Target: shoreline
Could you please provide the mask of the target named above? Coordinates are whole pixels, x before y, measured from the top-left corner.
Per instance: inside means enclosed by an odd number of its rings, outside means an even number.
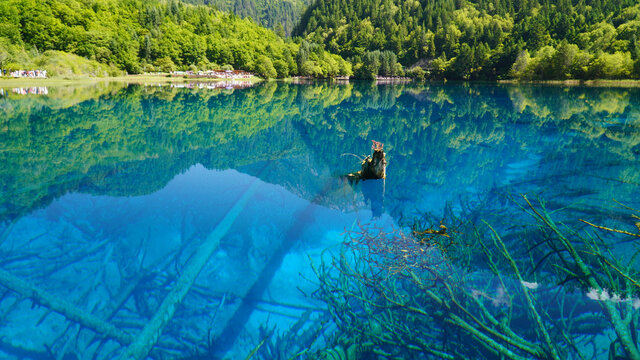
[[[192,78],[178,77],[163,75],[149,75],[143,74],[141,75],[129,75],[113,77],[96,77],[82,76],[70,78],[10,78],[6,77],[0,78],[0,87],[5,86],[49,86],[72,85],[82,85],[98,83],[118,82],[123,83],[132,84],[161,83],[212,82],[239,81],[252,82],[258,83],[264,80],[258,77],[242,79],[208,78]]]
[[[160,83],[214,82],[235,81],[243,81],[256,83],[266,81],[278,81],[296,83],[306,83],[328,81],[330,79],[315,79],[292,77],[281,79],[274,79],[268,80],[257,77],[242,79],[210,78],[193,78],[177,76],[168,76],[168,74],[141,74],[110,77],[99,77],[81,76],[69,78],[18,78],[0,77],[0,87],[5,86],[49,86],[82,85],[100,83],[117,82],[131,84]],[[409,81],[415,84],[444,83],[494,84],[503,85],[539,85],[575,87],[579,86],[592,87],[640,87],[640,79],[623,79],[619,80],[607,79],[583,80],[513,80],[476,80],[468,81],[428,79],[422,82],[413,80]],[[404,81],[366,80],[352,78],[348,80],[344,79],[333,80],[339,83],[350,81],[369,81],[384,84],[388,82],[410,82],[403,78]]]
[[[640,87],[640,79],[621,79],[617,80],[613,79],[604,79],[582,80],[571,79],[567,80],[498,80],[494,81],[498,84],[517,85],[541,85],[564,86],[575,86],[598,87]]]

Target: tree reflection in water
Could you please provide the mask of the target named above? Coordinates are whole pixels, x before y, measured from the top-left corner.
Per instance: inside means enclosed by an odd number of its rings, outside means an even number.
[[[224,253],[237,255],[255,271],[274,251],[266,249],[289,232],[291,214],[280,210],[289,207],[305,215],[296,226],[323,230],[306,208],[334,209],[346,216],[356,210],[369,209],[372,227],[385,217],[394,220],[397,233],[363,226],[351,236],[381,246],[382,253],[351,244],[315,270],[322,281],[318,292],[338,330],[331,332],[313,322],[319,318],[307,316],[293,327],[309,355],[323,352],[409,358],[550,358],[635,357],[637,353],[637,269],[633,242],[639,198],[640,90],[632,89],[465,84],[439,85],[400,84],[375,86],[368,83],[332,84],[327,82],[308,85],[267,83],[244,89],[185,89],[105,84],[92,88],[49,88],[49,95],[26,97],[9,93],[0,99],[1,227],[2,266],[20,272],[26,258],[44,263],[21,273],[44,279],[78,260],[107,265],[104,272],[129,275],[137,308],[134,317],[117,320],[136,329],[157,304],[144,298],[161,298],[164,284],[172,282],[193,249],[189,243],[205,237],[218,220],[217,203],[229,205],[232,187],[202,192],[207,196],[177,193],[157,201],[152,212],[139,198],[161,192],[179,173],[204,174],[206,169],[228,170],[235,183],[244,184],[240,173],[258,177],[270,191],[260,194],[265,205],[248,211],[255,216],[223,243]],[[386,180],[349,184],[339,179],[359,164],[344,153],[366,154],[373,139],[384,143],[389,161]],[[265,328],[255,357],[290,357],[303,350]],[[200,355],[213,335],[201,332],[188,339],[169,337],[168,343],[177,350],[176,341],[186,341]],[[220,309],[234,302],[231,295],[190,299],[212,314],[211,298]],[[56,224],[44,234],[25,230],[27,221]],[[52,248],[36,249],[43,236],[57,239]],[[98,281],[96,288],[118,289],[124,284]],[[80,193],[95,195],[80,206],[72,200]],[[222,283],[225,268],[205,270]],[[141,256],[152,244],[158,249],[152,259]],[[72,346],[60,339],[49,345],[58,350]],[[69,294],[77,303],[96,294]],[[176,225],[169,230],[157,226],[158,219]],[[175,257],[162,257],[162,250],[176,248]],[[519,194],[546,201],[526,201]],[[188,198],[197,202],[188,206],[180,202]],[[184,323],[202,326],[187,316]],[[336,215],[330,220],[339,223],[345,218]],[[423,255],[425,267],[415,265]],[[41,254],[51,251],[45,264]],[[60,293],[72,292],[61,284]]]

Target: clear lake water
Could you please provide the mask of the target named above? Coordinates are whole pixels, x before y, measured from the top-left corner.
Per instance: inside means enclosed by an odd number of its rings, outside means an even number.
[[[474,84],[376,84],[366,82],[293,84],[271,81],[253,86],[192,86],[101,84],[25,89],[4,88],[0,95],[0,359],[439,359],[505,359],[510,358],[611,359],[632,358],[638,343],[640,292],[639,260],[640,206],[640,88]],[[344,176],[360,169],[360,161],[371,153],[372,140],[383,143],[388,163],[386,180],[350,181]]]

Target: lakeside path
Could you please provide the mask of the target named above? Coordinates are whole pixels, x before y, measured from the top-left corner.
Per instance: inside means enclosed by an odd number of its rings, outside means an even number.
[[[81,85],[85,85],[97,83],[120,82],[135,84],[162,83],[213,82],[221,82],[235,80],[258,83],[265,80],[255,76],[251,78],[245,79],[203,78],[191,78],[176,76],[170,76],[167,74],[143,74],[141,75],[131,75],[112,77],[85,77],[81,76],[70,78],[18,78],[0,77],[0,87],[48,86]],[[564,86],[609,87],[640,87],[640,79],[632,79],[612,80],[603,79],[599,80],[541,80],[533,81],[511,80],[502,80],[488,81],[484,80],[472,81],[444,81],[444,83],[458,83],[462,82],[475,83],[492,83],[504,85],[541,85]],[[443,80],[426,80],[424,84],[443,83]],[[284,79],[278,79],[275,81],[295,82],[295,78],[286,78]],[[323,81],[321,78],[308,81]],[[363,80],[351,79],[349,81],[361,81]]]
[[[240,80],[250,82],[259,82],[263,80],[257,77],[253,77],[248,79],[229,79],[207,78],[190,78],[162,75],[126,75],[128,76],[108,77],[88,77],[60,78],[48,78],[44,79],[38,78],[0,78],[0,87],[45,86],[70,85],[83,85],[104,82],[122,82],[134,84],[155,83],[169,83],[176,82],[180,83],[187,82],[221,82],[233,80]]]

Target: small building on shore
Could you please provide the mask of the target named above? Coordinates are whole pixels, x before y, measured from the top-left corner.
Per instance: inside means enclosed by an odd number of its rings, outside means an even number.
[[[36,69],[38,70],[18,70],[9,72],[9,76],[15,78],[47,78],[47,72],[46,70],[42,70]],[[7,73],[4,69],[3,72],[2,70],[3,75]]]
[[[192,71],[177,71],[171,72],[171,76],[182,76],[190,78],[202,78],[225,79],[246,79],[250,78],[255,75],[247,71],[239,70],[205,70],[196,72]]]

